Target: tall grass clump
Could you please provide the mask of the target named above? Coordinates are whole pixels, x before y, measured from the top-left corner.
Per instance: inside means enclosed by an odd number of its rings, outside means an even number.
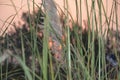
[[[58,7],[59,6],[52,1],[54,0],[43,0],[43,3],[41,5],[37,5],[34,0],[32,1],[33,5],[33,13],[31,14],[30,4],[28,0],[28,12],[24,13],[23,14],[21,18],[26,23],[22,25],[22,29],[17,27],[21,27],[14,24],[14,27],[16,31],[16,33],[5,33],[8,27],[6,29],[3,33],[5,35],[0,37],[0,79],[3,80],[15,79],[16,80],[119,80],[120,78],[120,73],[119,68],[120,64],[120,53],[119,46],[120,48],[119,40],[120,42],[118,15],[117,10],[118,12],[118,2],[117,0],[113,0],[112,5],[112,6],[109,17],[107,14],[107,6],[105,6],[102,0],[91,0],[91,3],[88,3],[88,0],[84,0],[87,14],[87,21],[85,21],[85,29],[83,29],[82,6],[82,0],[75,0],[76,8],[76,23],[73,19],[70,12],[69,11],[69,6],[73,6],[69,4],[69,0],[64,0],[64,8],[63,12],[65,17],[62,20],[63,24],[59,22],[59,15],[56,15],[59,9],[54,7]],[[56,44],[57,45],[49,43],[51,38]],[[14,4],[12,0],[11,1],[17,14],[18,13]],[[72,27],[71,29],[69,23],[69,19],[71,19]],[[114,30],[110,28],[114,25],[116,30]],[[35,6],[37,6],[38,10],[36,13],[35,9]],[[62,36],[64,36],[64,41],[62,40]],[[41,10],[43,6],[45,10]],[[105,22],[103,22],[103,18],[105,18]],[[61,27],[62,25],[62,29],[61,31]],[[13,17],[15,18],[16,15]],[[12,20],[11,23],[9,24],[12,24]]]

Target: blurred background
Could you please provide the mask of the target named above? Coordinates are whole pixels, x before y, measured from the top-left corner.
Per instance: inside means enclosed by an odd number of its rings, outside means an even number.
[[[0,0],[0,11],[1,9],[0,16],[0,28],[3,32],[7,26],[9,26],[9,30],[13,29],[14,30],[11,26],[13,25],[13,22],[16,22],[17,25],[20,25],[24,23],[21,19],[21,16],[23,12],[26,12],[30,10],[31,13],[33,10],[33,1],[31,0]],[[83,22],[86,21],[87,23],[88,19],[87,14],[86,1],[87,1],[88,5],[88,10],[90,15],[91,6],[92,4],[91,5],[91,0],[75,0],[72,0],[68,1],[68,10],[75,22],[79,23],[83,28],[84,26]],[[115,0],[107,0],[103,0],[103,3],[105,10],[108,20],[109,20],[111,14],[112,8],[113,5]],[[120,1],[118,0],[116,0],[117,2],[117,11],[118,25],[120,28]],[[64,4],[65,0],[55,0],[55,1],[57,5],[58,8],[58,5],[60,9],[64,10],[65,8],[64,9]],[[102,8],[102,22],[103,24],[101,25],[106,26],[106,21],[105,16]],[[97,11],[95,11],[97,15],[97,19],[99,23],[99,11],[97,3],[97,0],[95,3],[96,8],[95,10]],[[115,28],[116,24],[116,18],[112,18],[111,20],[113,23],[112,22],[111,27]],[[39,5],[41,4],[41,0],[34,0],[35,3]],[[78,6],[78,10],[76,7],[76,2]],[[27,8],[30,6],[30,9]],[[81,3],[82,5],[79,4]],[[36,7],[35,9],[37,9]],[[76,14],[77,13],[79,14]]]
[[[0,0],[0,11],[1,9],[0,16],[0,29],[2,33],[5,29],[5,28],[9,26],[8,31],[9,31],[13,30],[14,32],[13,24],[15,21],[16,25],[21,25],[25,23],[21,20],[21,16],[23,12],[26,12],[30,10],[31,14],[33,10],[33,1],[31,0]],[[40,0],[34,0],[35,3],[40,5],[41,1],[40,3]],[[30,9],[28,9],[29,6]]]

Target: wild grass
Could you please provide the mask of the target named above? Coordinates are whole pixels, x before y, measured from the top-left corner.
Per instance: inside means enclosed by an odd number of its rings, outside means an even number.
[[[19,29],[15,24],[14,26],[16,29],[16,33],[10,34],[12,35],[6,34],[3,38],[1,35],[0,40],[0,56],[1,54],[0,61],[0,79],[3,80],[120,80],[120,73],[119,69],[120,63],[120,51],[119,49],[120,45],[119,43],[120,39],[119,30],[119,26],[117,10],[118,4],[117,0],[113,0],[112,6],[111,13],[109,17],[107,16],[107,12],[104,5],[102,0],[92,0],[91,2],[92,6],[91,7],[87,4],[91,4],[86,0],[85,0],[86,4],[86,8],[88,21],[86,21],[88,29],[84,30],[82,28],[82,9],[81,5],[82,0],[80,0],[80,5],[78,5],[79,0],[75,0],[76,6],[76,14],[77,22],[72,22],[73,29],[71,30],[69,27],[68,23],[69,15],[71,15],[68,11],[69,6],[68,3],[69,0],[65,0],[64,6],[65,20],[64,27],[63,25],[63,30],[66,35],[65,43],[60,40],[61,41],[62,49],[63,53],[62,54],[63,60],[59,61],[56,60],[52,54],[51,50],[49,48],[49,38],[51,30],[50,20],[49,15],[45,15],[45,14],[40,8],[42,7],[37,7],[41,10],[38,11],[39,13],[30,14],[30,5],[28,0],[28,13],[25,13],[23,18],[29,26],[30,31],[29,29],[28,31],[25,25],[21,26],[24,28]],[[115,17],[115,24],[116,30],[114,31],[110,29],[110,25],[114,23],[113,21]],[[41,37],[36,34],[42,31],[43,32],[43,36]],[[102,25],[105,23],[108,30],[103,30],[104,26]],[[111,53],[115,56],[110,56],[109,60],[106,59]],[[42,29],[43,25],[41,25],[41,21],[42,22],[44,23],[44,30]],[[34,9],[35,4],[34,0],[33,1],[33,11]],[[103,24],[103,19],[102,19],[104,16],[106,20]],[[54,31],[53,29],[53,33],[56,35],[59,35]],[[15,4],[11,1],[13,5],[15,9]],[[40,18],[44,16],[44,21]],[[98,11],[96,11],[96,6],[98,7]],[[98,21],[97,18],[97,12],[98,14]],[[111,60],[113,60],[111,63],[110,59]],[[78,16],[80,16],[80,20],[79,18]],[[36,26],[39,24],[40,26]],[[115,41],[113,40],[115,37]],[[77,24],[80,23],[80,25]]]

